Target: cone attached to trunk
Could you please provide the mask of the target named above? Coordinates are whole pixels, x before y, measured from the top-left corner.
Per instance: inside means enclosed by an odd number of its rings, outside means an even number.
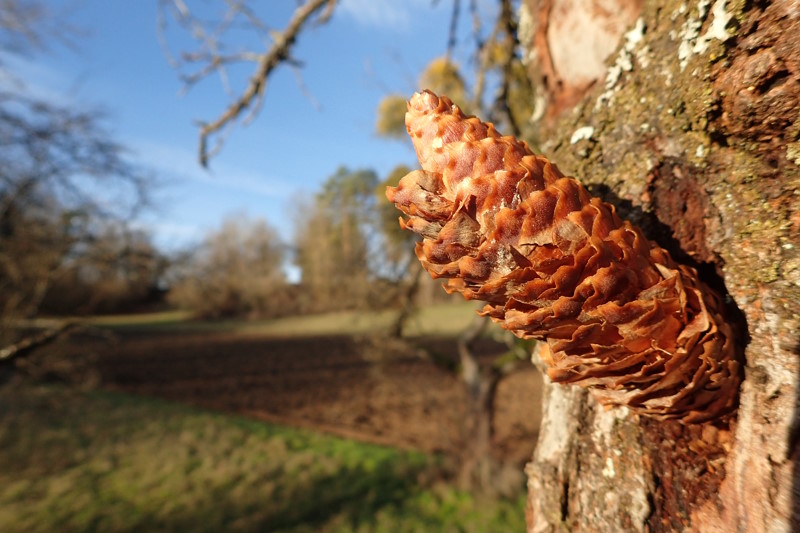
[[[547,158],[533,154],[526,143],[497,132],[493,125],[465,114],[447,98],[427,91],[412,96],[405,120],[422,168],[405,176],[396,188],[389,188],[386,195],[406,216],[400,224],[424,237],[415,250],[420,261],[434,278],[448,278],[446,290],[487,302],[483,312],[520,337],[546,340],[550,349],[543,351],[551,380],[590,387],[602,403],[628,406],[643,414],[698,423],[718,417],[734,408],[739,382],[739,366],[736,360],[732,331],[723,319],[721,299],[698,280],[696,270],[675,263],[666,251],[646,239],[640,229],[617,217],[613,206],[592,197],[576,179],[564,176]]]

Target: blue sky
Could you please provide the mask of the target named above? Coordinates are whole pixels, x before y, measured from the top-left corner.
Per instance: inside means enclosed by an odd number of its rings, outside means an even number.
[[[388,90],[410,95],[421,68],[445,50],[451,3],[443,0],[434,8],[429,0],[341,0],[330,22],[302,34],[293,55],[305,63],[301,77],[318,106],[300,92],[294,72],[282,67],[269,82],[262,112],[249,126],[235,128],[221,153],[211,161],[210,172],[197,164],[195,119],[213,119],[230,100],[215,77],[181,95],[182,84],[166,59],[158,39],[156,0],[57,0],[50,5],[75,7],[65,18],[84,32],[74,48],[54,47],[45,54],[8,64],[32,89],[55,99],[80,105],[100,107],[108,112],[110,129],[161,181],[154,210],[143,219],[158,246],[170,250],[198,241],[207,230],[217,227],[226,215],[240,213],[266,218],[287,241],[291,239],[294,200],[311,193],[342,164],[352,168],[373,168],[382,176],[399,163],[415,164],[410,144],[378,138],[374,132],[375,109]],[[274,27],[283,27],[296,3],[292,0],[261,1],[263,18]],[[169,42],[179,43],[174,33]]]

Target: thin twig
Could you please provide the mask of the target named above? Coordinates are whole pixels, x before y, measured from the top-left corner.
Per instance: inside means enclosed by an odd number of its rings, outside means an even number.
[[[485,83],[485,79],[487,63],[486,52],[486,42],[482,37],[482,24],[478,6],[477,0],[470,0],[469,6],[473,27],[473,36],[475,40],[475,46],[474,59],[476,67],[475,70],[475,81],[473,89],[473,108],[477,110],[482,109],[483,94]]]
[[[457,33],[460,10],[460,0],[453,0],[453,8],[451,13],[451,17],[446,52],[446,56],[449,61],[452,56],[457,42]]]
[[[513,68],[519,43],[517,35],[517,24],[514,18],[513,9],[511,0],[501,0],[501,8],[498,20],[498,28],[505,34],[502,43],[506,50],[507,56],[502,69],[501,84],[496,96],[494,106],[495,110],[502,112],[507,118],[512,135],[517,137],[521,136],[521,130],[510,108],[508,101],[510,94],[510,85],[514,75]]]
[[[243,93],[217,118],[211,122],[202,124],[200,128],[199,149],[199,159],[202,166],[207,168],[210,155],[208,148],[208,138],[236,120],[249,108],[263,99],[265,87],[270,74],[280,64],[290,59],[290,51],[303,27],[315,13],[325,7],[332,9],[331,5],[336,0],[310,0],[296,9],[289,23],[283,32],[276,32],[273,36],[273,46],[266,52],[260,56],[256,70]],[[323,17],[328,13],[327,9]],[[220,149],[218,144],[216,150]]]

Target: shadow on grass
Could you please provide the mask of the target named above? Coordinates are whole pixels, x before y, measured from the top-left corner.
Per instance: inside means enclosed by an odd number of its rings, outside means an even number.
[[[402,523],[408,519],[403,517],[412,511],[415,525],[401,530],[415,529],[421,525],[437,526],[441,520],[420,515],[413,501],[419,494],[415,472],[409,472],[409,478],[400,478],[391,464],[385,463],[370,471],[361,467],[345,471],[339,471],[330,476],[314,479],[303,487],[294,487],[285,491],[279,490],[268,496],[252,493],[244,498],[215,493],[213,505],[192,509],[176,509],[169,513],[145,513],[137,517],[132,524],[122,526],[115,531],[314,531],[375,529],[376,521]],[[103,516],[86,530],[104,531],[115,530]],[[273,507],[280,501],[278,508],[265,514],[261,508],[261,499],[270,498]]]
[[[60,387],[0,388],[0,528],[3,532],[42,531],[410,531],[513,531],[522,528],[521,501],[476,502],[472,496],[437,482],[441,466],[435,457],[221,415],[159,401],[112,393],[84,393]]]
[[[315,480],[302,490],[294,490],[282,496],[288,497],[279,511],[263,519],[255,529],[273,531],[307,529],[315,531],[320,530],[327,524],[333,523],[341,527],[348,526],[354,530],[367,525],[374,525],[376,518],[381,515],[394,516],[407,514],[406,504],[415,497],[419,490],[415,479],[417,472],[409,472],[406,478],[399,477],[391,464],[383,463],[371,471],[361,467],[340,471],[334,475]],[[181,530],[180,525],[174,530]],[[234,509],[237,503],[232,502]]]
[[[309,526],[325,523],[337,515],[347,517],[349,523],[353,526],[369,522],[380,510],[388,506],[401,507],[403,502],[412,496],[416,482],[409,477],[400,478],[389,463],[381,463],[371,472],[362,467],[339,472],[334,476],[316,480],[307,491],[293,494],[289,506],[266,521],[263,525],[275,529],[289,528],[303,524]]]

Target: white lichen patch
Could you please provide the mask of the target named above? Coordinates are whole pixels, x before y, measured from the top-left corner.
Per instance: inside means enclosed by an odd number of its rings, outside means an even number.
[[[700,31],[709,12],[710,0],[700,0],[697,7],[698,12],[696,17],[690,17],[683,25],[680,31],[680,42],[678,48],[678,55],[681,71],[685,69],[693,55],[705,53],[708,49],[711,41],[715,39],[725,42],[731,36],[726,27],[734,16],[726,11],[727,0],[716,0],[711,11],[713,18],[712,22],[707,31],[701,36]]]
[[[670,15],[670,21],[675,22],[679,16],[685,13],[687,9],[687,4],[683,3],[676,9],[674,9]]]
[[[628,513],[634,524],[645,524],[651,513],[651,508],[648,498],[647,483],[642,477],[637,475],[634,482],[630,484],[636,488],[628,492],[630,499],[627,506]]]
[[[610,458],[606,458],[605,464],[601,472],[603,476],[610,479],[615,477],[616,475],[613,459],[609,457]]]
[[[573,433],[572,424],[565,423],[562,413],[570,411],[569,407],[574,403],[577,393],[575,388],[559,386],[548,386],[547,391],[548,396],[540,430],[540,436],[535,452],[536,462],[545,462],[558,463],[564,456],[564,451],[568,449]],[[548,379],[545,373],[545,381]]]
[[[623,406],[617,407],[609,407],[598,404],[593,423],[593,440],[598,443],[602,442],[607,449],[612,447],[612,435],[614,428],[618,421],[625,419],[629,413],[629,409]]]
[[[590,126],[586,126],[576,129],[570,139],[570,144],[574,145],[575,144],[582,140],[590,140],[594,133],[594,127]]]
[[[530,117],[529,121],[532,123],[538,122],[544,115],[546,110],[546,98],[543,91],[541,89],[537,89],[534,97],[534,101],[533,110]]]
[[[693,49],[693,53],[700,54],[705,53],[708,49],[709,43],[715,39],[725,42],[731,36],[728,32],[727,27],[734,15],[726,11],[726,0],[717,0],[712,9],[712,14],[714,18],[706,33],[699,37]]]
[[[649,57],[651,53],[650,46],[645,45],[636,50],[636,60],[639,65],[645,69],[649,67],[650,61]]]
[[[699,144],[695,152],[695,156],[698,158],[702,158],[705,156],[706,150],[705,146],[701,144]]]
[[[643,40],[646,29],[644,19],[640,17],[637,20],[633,28],[624,34],[624,43],[619,52],[613,65],[608,68],[605,80],[605,90],[598,98],[595,107],[598,110],[602,105],[611,100],[617,84],[623,72],[628,72],[632,70],[634,57],[641,63],[643,56],[646,62],[647,50],[641,55],[635,52],[638,44]]]
[[[800,141],[796,141],[798,142],[791,143],[787,145],[786,155],[786,159],[800,166]]]
[[[680,31],[680,37],[681,41],[678,48],[678,58],[680,62],[681,72],[685,69],[692,54],[694,45],[700,34],[700,30],[708,12],[708,8],[710,4],[710,0],[700,0],[697,7],[698,11],[697,17],[690,17],[683,25]]]
[[[524,45],[528,45],[533,42],[536,30],[536,22],[527,4],[523,2],[519,9],[519,13],[517,29],[517,35],[520,43]],[[528,53],[523,55],[523,64],[527,64],[536,58],[535,47],[531,46],[522,46],[528,49]]]

